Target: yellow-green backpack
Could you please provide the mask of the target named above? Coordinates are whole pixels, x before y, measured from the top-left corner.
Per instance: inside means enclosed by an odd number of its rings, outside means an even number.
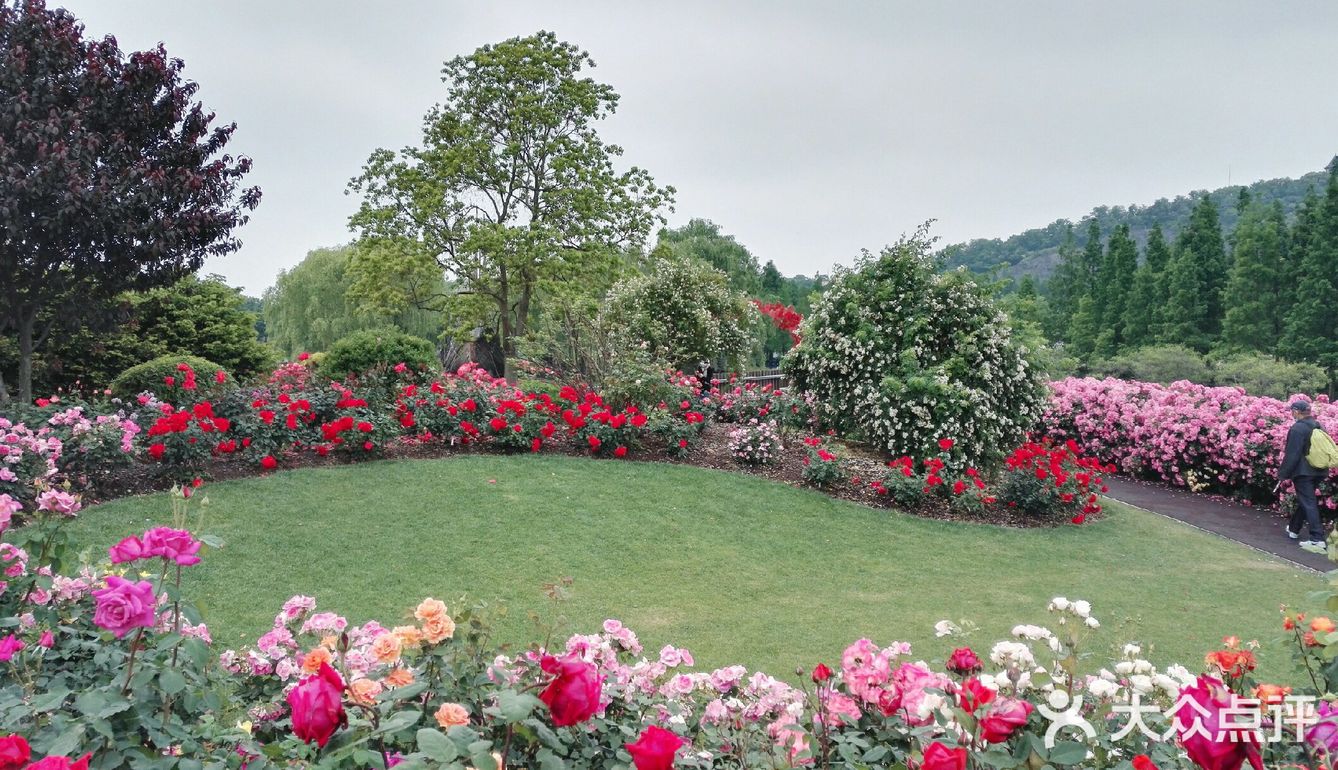
[[[1317,428],[1312,432],[1309,451],[1306,457],[1307,462],[1313,467],[1321,469],[1328,469],[1338,467],[1338,444],[1323,430]]]

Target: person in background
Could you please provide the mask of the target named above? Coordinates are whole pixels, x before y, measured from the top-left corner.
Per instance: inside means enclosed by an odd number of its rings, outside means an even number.
[[[1298,399],[1291,403],[1290,408],[1294,422],[1287,434],[1284,456],[1278,471],[1278,482],[1292,481],[1297,503],[1287,526],[1287,535],[1294,540],[1300,538],[1302,525],[1308,525],[1308,538],[1298,543],[1302,549],[1314,553],[1327,553],[1326,537],[1319,513],[1316,492],[1317,483],[1327,474],[1327,470],[1314,468],[1307,460],[1313,431],[1320,427],[1311,414],[1310,402]]]

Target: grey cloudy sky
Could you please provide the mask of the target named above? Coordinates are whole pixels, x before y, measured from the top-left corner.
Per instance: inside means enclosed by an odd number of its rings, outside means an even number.
[[[239,126],[232,150],[252,156],[265,199],[242,234],[243,250],[205,266],[257,294],[310,249],[348,241],[347,218],[358,202],[343,190],[373,149],[417,142],[422,114],[443,96],[440,63],[486,43],[547,28],[590,51],[598,65],[593,76],[614,86],[623,99],[603,135],[626,148],[625,158],[679,189],[671,225],[707,217],[787,274],[827,271],[933,217],[944,241],[1004,236],[1103,204],[1145,203],[1192,190],[1316,171],[1338,152],[1338,2],[1195,1],[1049,2],[588,2],[264,0],[65,0],[93,34],[114,33],[125,49],[163,43],[184,61],[205,105]]]

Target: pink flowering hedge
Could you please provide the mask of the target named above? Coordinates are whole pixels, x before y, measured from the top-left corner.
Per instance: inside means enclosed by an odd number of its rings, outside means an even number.
[[[856,640],[829,662],[795,661],[802,669],[787,680],[735,666],[699,670],[688,650],[670,645],[647,651],[635,632],[612,618],[590,632],[513,649],[493,643],[485,610],[464,599],[425,598],[410,610],[388,609],[388,622],[353,623],[307,596],[294,596],[278,609],[271,629],[241,649],[219,649],[187,594],[181,577],[224,545],[202,533],[192,508],[204,495],[190,486],[173,490],[173,524],[127,537],[69,575],[61,526],[78,512],[78,499],[47,498],[33,525],[5,531],[0,592],[0,769],[35,770],[346,768],[350,770],[505,768],[868,768],[872,770],[933,770],[1067,768],[1156,769],[1331,768],[1338,751],[1338,709],[1313,700],[1338,686],[1328,652],[1338,641],[1334,622],[1327,616],[1284,615],[1282,627],[1293,638],[1298,667],[1313,672],[1289,685],[1255,680],[1255,643],[1228,638],[1193,671],[1177,664],[1158,669],[1135,643],[1111,653],[1089,644],[1099,621],[1088,602],[1057,597],[1048,606],[1048,622],[1017,625],[1010,638],[974,648],[962,629],[945,620],[935,626],[942,643],[924,651],[898,641]],[[1076,713],[1093,727],[1089,738],[1070,730],[1045,740],[1054,696],[1084,698]],[[1274,742],[1251,716],[1267,717],[1290,702],[1303,726],[1295,740]],[[1115,714],[1140,703],[1144,729],[1129,729]]]
[[[1168,386],[1114,379],[1071,378],[1052,383],[1052,399],[1043,417],[1044,431],[1057,440],[1074,440],[1092,454],[1114,464],[1129,475],[1158,480],[1197,491],[1220,494],[1254,502],[1276,502],[1273,490],[1287,430],[1292,423],[1287,402],[1249,395],[1236,387],[1209,387],[1181,381]],[[1338,431],[1338,408],[1322,396],[1313,399],[1315,414],[1320,424]],[[1338,503],[1328,484],[1321,492],[1323,505],[1332,510]]]

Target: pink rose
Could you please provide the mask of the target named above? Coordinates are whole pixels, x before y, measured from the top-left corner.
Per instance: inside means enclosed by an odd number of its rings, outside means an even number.
[[[317,673],[301,680],[287,696],[287,701],[290,707],[294,735],[307,743],[315,741],[322,749],[339,728],[347,725],[347,716],[342,701],[344,683],[340,676],[326,663],[322,663]]]
[[[987,713],[979,722],[981,737],[992,744],[1006,742],[1017,729],[1025,725],[1034,707],[1031,703],[1022,700],[1010,698],[1003,698],[995,701]]]
[[[0,662],[7,662],[11,660],[14,655],[25,647],[24,643],[13,634],[12,633],[0,640]]]
[[[65,756],[50,756],[29,765],[24,770],[88,770],[89,761],[91,757],[91,753],[85,755],[76,761],[72,762]]]
[[[38,645],[43,648],[50,649],[54,646],[54,634],[49,630],[43,632],[39,640]]]
[[[183,566],[198,564],[202,560],[196,555],[202,545],[190,535],[190,531],[159,527],[143,533],[142,541],[146,554],[152,556],[158,556]]]
[[[1231,719],[1222,712],[1228,708],[1241,708],[1242,704],[1219,679],[1200,675],[1195,685],[1181,689],[1182,708],[1177,709],[1174,715],[1174,726],[1190,759],[1205,770],[1238,770],[1247,759],[1256,770],[1263,770],[1256,733],[1248,728],[1231,726]],[[1182,702],[1186,698],[1192,699],[1198,708]]]
[[[22,507],[21,503],[7,494],[0,494],[0,532],[3,532],[9,525],[13,516],[21,511]]]
[[[79,500],[75,497],[67,493],[55,490],[49,490],[38,495],[38,509],[73,517],[81,508]]]
[[[107,550],[113,564],[125,563],[148,557],[143,544],[137,536],[129,536]]]
[[[575,725],[590,719],[598,709],[603,682],[595,666],[570,656],[559,659],[547,654],[540,663],[543,671],[556,676],[538,697],[550,708],[554,725],[559,727]]]
[[[108,587],[92,592],[97,604],[93,621],[99,627],[110,631],[118,638],[122,638],[135,628],[152,626],[155,621],[156,598],[152,584],[147,581],[132,582],[111,574],[106,579]]]
[[[16,735],[0,738],[0,770],[18,770],[26,765],[31,756],[30,746],[24,737]]]

